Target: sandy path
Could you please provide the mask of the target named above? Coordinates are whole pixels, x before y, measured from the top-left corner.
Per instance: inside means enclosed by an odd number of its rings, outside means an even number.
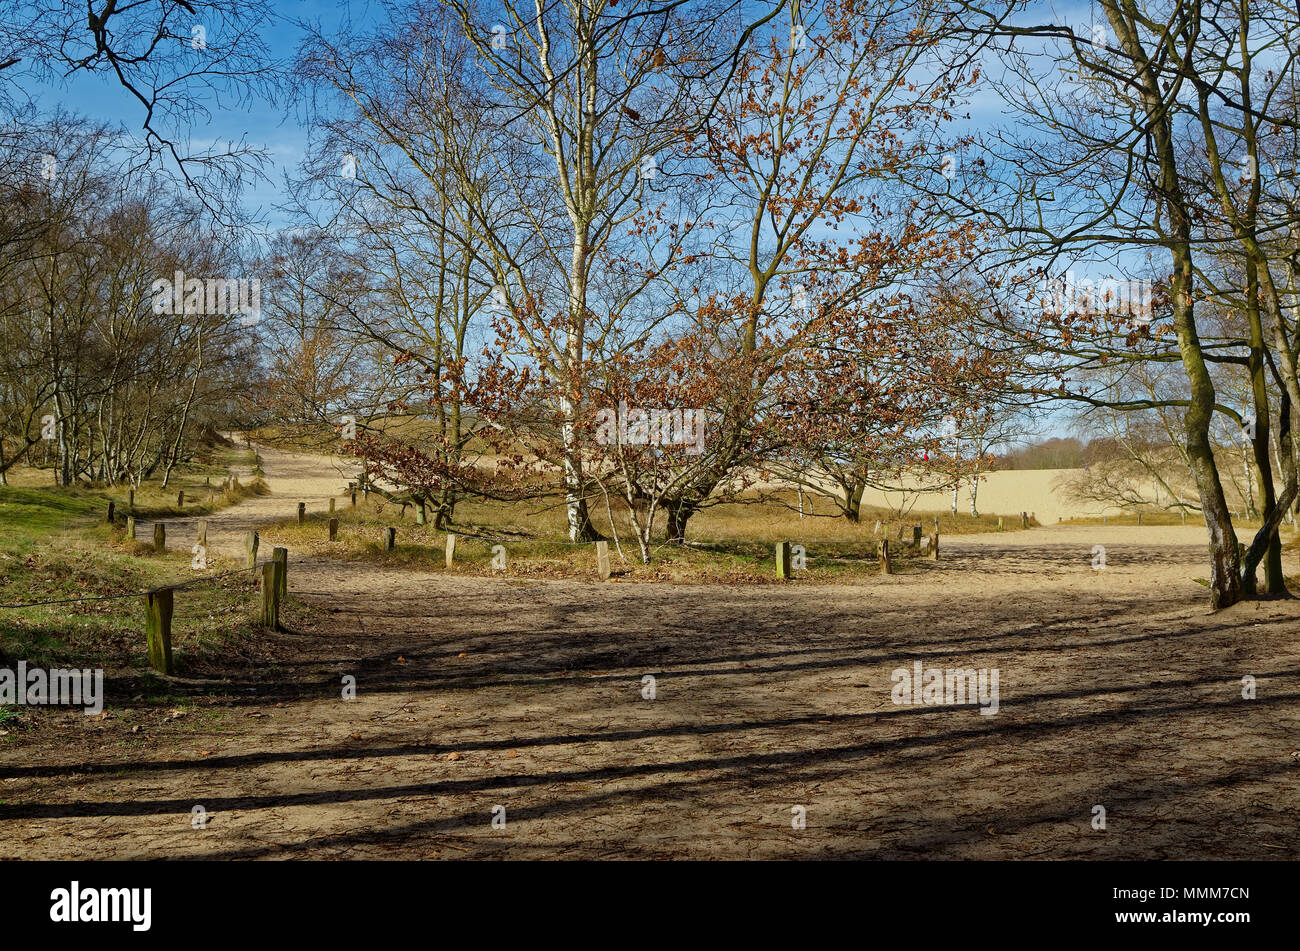
[[[86,722],[81,744],[11,752],[0,766],[0,854],[28,857],[462,857],[1300,858],[1300,611],[1295,602],[1248,603],[1213,616],[1205,609],[1203,529],[1071,527],[945,539],[942,562],[856,584],[737,587],[475,578],[310,560],[295,561],[291,588],[319,611],[287,619],[292,631],[267,644],[280,659],[274,677],[241,685],[179,721],[157,711],[132,717],[146,732],[134,736],[116,719]],[[891,673],[921,664],[999,671],[999,710],[893,703]],[[1096,544],[1107,546],[1107,569],[1089,567]],[[357,679],[356,700],[339,696],[345,674]],[[1256,699],[1242,699],[1242,676],[1256,677]],[[656,677],[656,699],[642,698],[644,676]],[[791,828],[795,806],[806,808],[806,829]],[[1096,805],[1108,812],[1105,831],[1092,827]],[[193,806],[207,810],[207,827],[193,828]],[[490,824],[496,807],[505,807],[505,829]]]
[[[344,499],[348,482],[355,480],[359,466],[355,459],[324,455],[286,452],[258,444],[257,449],[262,458],[266,481],[271,490],[271,495],[248,498],[239,504],[206,516],[208,523],[209,550],[214,554],[242,557],[246,533],[295,515],[297,502],[306,502],[309,511],[318,512],[326,509],[330,498]],[[198,516],[164,519],[169,547],[187,550],[197,540]],[[152,522],[140,521],[137,525],[137,538],[149,538],[152,532]],[[253,478],[251,471],[236,469],[235,473],[245,484]]]

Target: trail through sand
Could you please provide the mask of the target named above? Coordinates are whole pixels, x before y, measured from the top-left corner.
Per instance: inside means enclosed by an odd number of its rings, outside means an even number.
[[[0,754],[0,857],[498,858],[1300,858],[1300,610],[1293,601],[1247,603],[1211,616],[1205,601],[1205,534],[1201,528],[1062,527],[944,539],[941,562],[852,584],[740,587],[478,578],[309,559],[294,561],[290,591],[317,610],[287,617],[288,632],[266,638],[276,666],[216,697],[197,696],[188,716],[113,700],[143,732],[132,735],[123,714],[84,722],[81,742],[58,748],[26,747]],[[264,452],[272,494],[210,519],[210,535],[241,532],[340,490],[347,479],[320,462]],[[894,672],[922,666],[999,672],[999,710],[893,702]],[[1106,546],[1107,568],[1091,569],[1093,545]],[[357,699],[341,699],[343,677],[356,677]],[[196,829],[193,807],[202,805],[207,824]],[[1254,699],[1242,698],[1247,675],[1254,677]]]
[[[298,501],[306,502],[309,510],[318,512],[326,508],[331,497],[343,499],[349,482],[355,480],[359,467],[357,460],[325,455],[287,452],[264,446],[257,446],[272,494],[247,498],[239,504],[203,517],[208,521],[210,551],[235,556],[243,554],[245,533],[294,515]],[[164,518],[169,546],[189,548],[197,538],[199,517]],[[149,538],[153,522],[140,521],[137,525],[137,537]],[[245,484],[254,477],[249,468],[235,468],[234,473]]]

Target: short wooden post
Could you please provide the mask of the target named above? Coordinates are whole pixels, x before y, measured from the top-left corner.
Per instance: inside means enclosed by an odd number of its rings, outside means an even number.
[[[111,525],[114,521],[115,509],[115,504],[111,499],[108,503],[106,517],[106,522]]]
[[[395,545],[396,531],[396,527],[388,527],[384,529],[383,544],[383,551],[386,553],[393,552]]]
[[[775,542],[776,572],[778,579],[788,579],[791,575],[791,547],[788,541]]]
[[[892,574],[892,565],[889,550],[889,541],[886,537],[879,542],[879,552],[880,572],[885,575]]]
[[[598,574],[602,580],[608,580],[611,576],[611,570],[608,545],[608,541],[597,541],[595,544],[597,560]]]
[[[165,526],[161,523],[155,523],[153,530],[153,541],[155,552],[166,552],[166,539]]]
[[[930,560],[938,561],[938,557],[939,535],[937,531],[930,535],[929,544],[929,550],[928,554]]]
[[[281,547],[274,547],[272,554],[272,562],[276,564],[278,573],[279,596],[282,598],[287,596],[287,548]]]
[[[334,497],[331,497],[328,502],[328,510],[331,515],[335,512],[336,505],[336,501]]]
[[[913,536],[912,543],[913,547],[919,549],[923,533],[923,527],[919,524],[913,525]]]
[[[173,670],[171,643],[171,625],[174,603],[173,590],[169,588],[161,588],[146,594],[146,632],[149,660],[152,667],[162,673],[171,674]]]
[[[206,548],[208,544],[208,522],[205,518],[198,521],[198,529],[197,544]]]
[[[128,516],[126,520],[126,537],[130,539],[136,539],[136,528],[134,516]]]
[[[306,509],[306,503],[300,501],[297,505],[297,522],[299,526],[303,525],[305,523]]]
[[[332,542],[336,541],[338,532],[339,522],[338,518],[329,518],[328,525],[329,541]]]
[[[262,608],[261,621],[264,626],[273,630],[278,629],[279,625],[278,619],[280,602],[279,576],[281,571],[281,566],[276,561],[270,561],[262,564]]]
[[[246,534],[245,544],[247,556],[246,563],[246,567],[250,569],[255,567],[260,538],[257,532],[253,531]]]
[[[456,535],[448,533],[446,537],[445,554],[445,564],[448,569],[453,568],[454,559],[454,555],[456,544]]]
[[[185,499],[185,494],[183,490],[178,492],[177,503],[178,508],[183,508]]]

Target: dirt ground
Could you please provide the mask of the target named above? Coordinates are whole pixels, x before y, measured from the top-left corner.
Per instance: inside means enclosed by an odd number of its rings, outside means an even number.
[[[290,589],[311,611],[292,611],[266,645],[275,673],[234,685],[220,698],[197,695],[189,713],[131,709],[128,726],[119,703],[105,720],[68,712],[77,740],[55,748],[31,743],[0,753],[0,858],[1157,858],[1300,859],[1300,606],[1291,601],[1244,604],[1212,616],[1206,609],[1204,530],[1190,527],[1050,527],[945,539],[940,562],[854,584],[741,587],[518,580],[385,571],[372,565],[302,559],[291,562]],[[210,542],[240,551],[242,533],[299,499],[312,503],[341,491],[348,478],[324,462],[263,451],[272,495],[210,518]],[[997,669],[1000,709],[894,703],[891,674],[920,660],[925,668]],[[1106,546],[1106,569],[1092,570],[1091,550]],[[347,675],[356,677],[356,700],[340,696]],[[1255,699],[1242,698],[1245,675],[1255,677]],[[1105,829],[1093,828],[1096,806],[1105,808]],[[653,700],[643,696],[645,676],[655,677]]]

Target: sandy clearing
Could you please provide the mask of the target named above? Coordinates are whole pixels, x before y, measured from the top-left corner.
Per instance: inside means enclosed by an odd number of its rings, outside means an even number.
[[[296,560],[291,590],[317,611],[287,617],[291,632],[267,639],[279,670],[200,703],[192,717],[169,722],[162,711],[132,712],[146,734],[132,736],[121,721],[80,722],[80,741],[52,749],[33,743],[0,758],[0,855],[33,858],[219,857],[600,858],[1300,858],[1300,609],[1295,602],[1248,603],[1214,615],[1204,606],[1205,536],[1201,527],[1061,527],[944,539],[941,562],[851,584],[738,587],[522,580],[384,571],[380,565]],[[998,670],[999,710],[894,703],[891,675],[917,661],[928,667]],[[262,498],[231,514],[232,525],[285,514]],[[342,676],[357,677],[357,700],[340,699]],[[1091,569],[1092,546],[1107,547],[1107,569]],[[272,485],[288,469],[265,452]],[[791,828],[794,806],[807,808],[807,828]],[[1242,698],[1244,675],[1256,677],[1256,699]],[[1107,829],[1091,826],[1096,805],[1107,808]],[[207,828],[192,827],[194,805],[207,809]],[[656,699],[642,697],[646,675],[656,677]],[[496,806],[505,807],[506,829],[490,825]],[[330,475],[303,471],[331,492]]]

